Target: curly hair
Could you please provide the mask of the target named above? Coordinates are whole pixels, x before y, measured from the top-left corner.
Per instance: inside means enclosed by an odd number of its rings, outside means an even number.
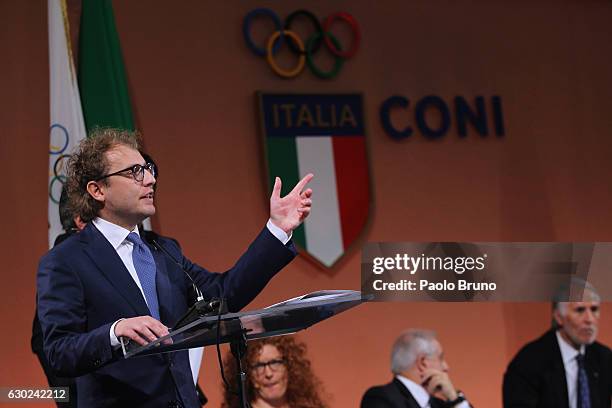
[[[97,201],[88,193],[87,188],[88,183],[101,177],[108,171],[108,162],[106,156],[107,152],[119,145],[124,145],[136,150],[140,149],[140,136],[139,132],[110,128],[96,128],[84,139],[80,143],[76,150],[69,159],[66,171],[67,177],[65,187],[73,214],[79,215],[83,222],[87,223],[95,218],[104,205]],[[101,183],[106,184],[108,180],[102,180]]]
[[[264,345],[271,345],[276,347],[285,360],[288,376],[286,396],[288,405],[294,408],[323,408],[327,407],[321,396],[324,392],[321,381],[313,374],[310,361],[306,357],[307,346],[303,343],[297,341],[291,336],[278,336],[248,342],[247,354],[242,363],[245,368],[254,364]],[[239,370],[234,357],[229,352],[224,359],[224,370],[225,376],[230,383],[231,390],[224,383],[224,397],[223,408],[240,408],[240,402],[235,387],[234,382]],[[250,402],[254,402],[258,398],[250,373],[247,377],[246,387],[247,397]]]

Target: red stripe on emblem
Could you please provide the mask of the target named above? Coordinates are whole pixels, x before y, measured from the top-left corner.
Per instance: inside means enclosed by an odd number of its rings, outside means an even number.
[[[350,246],[357,238],[365,226],[368,218],[369,206],[369,179],[365,137],[361,136],[332,137],[340,217],[344,250]]]

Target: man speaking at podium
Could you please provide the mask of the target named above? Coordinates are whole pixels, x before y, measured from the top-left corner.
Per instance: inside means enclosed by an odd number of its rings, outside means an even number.
[[[155,213],[153,188],[156,168],[139,154],[138,134],[114,129],[98,129],[82,142],[69,162],[67,188],[71,203],[87,225],[84,230],[48,252],[40,261],[37,280],[38,310],[44,337],[44,349],[51,366],[59,375],[77,377],[78,406],[88,407],[199,407],[186,351],[119,360],[120,349],[119,336],[142,345],[168,333],[168,329],[188,310],[189,274],[206,298],[219,296],[220,288],[230,311],[237,311],[252,301],[274,275],[295,257],[296,251],[290,240],[291,232],[309,215],[312,190],[304,188],[313,176],[307,174],[286,197],[280,197],[281,181],[277,177],[270,200],[270,220],[232,268],[223,274],[212,273],[186,259],[174,241],[160,237],[156,245],[144,241],[136,225]],[[182,269],[155,246],[161,246],[182,264]]]

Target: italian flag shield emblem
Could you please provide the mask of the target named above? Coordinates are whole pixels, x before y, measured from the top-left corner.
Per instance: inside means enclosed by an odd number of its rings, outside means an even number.
[[[314,173],[315,177],[309,184],[313,191],[313,205],[311,214],[301,226],[293,232],[293,240],[305,253],[325,267],[332,267],[358,239],[367,225],[370,203],[370,188],[362,97],[360,94],[276,94],[259,92],[258,96],[268,173],[269,194],[276,176],[282,177],[283,187],[282,195],[286,195],[302,177],[309,173]]]

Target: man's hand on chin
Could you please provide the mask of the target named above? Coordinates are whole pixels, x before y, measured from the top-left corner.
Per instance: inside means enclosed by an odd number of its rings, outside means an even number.
[[[443,371],[434,369],[428,369],[423,372],[423,377],[426,379],[423,384],[424,387],[430,395],[440,395],[444,400],[453,401],[457,398],[457,393],[447,373]]]

